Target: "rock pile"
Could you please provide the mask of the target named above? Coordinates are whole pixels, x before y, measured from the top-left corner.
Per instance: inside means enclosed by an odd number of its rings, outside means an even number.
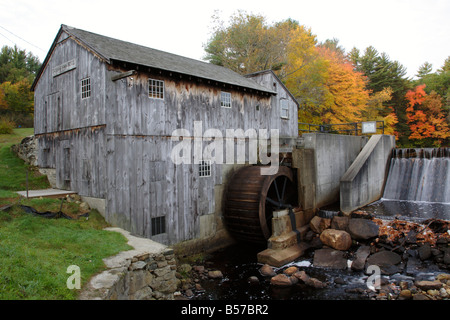
[[[213,269],[209,269],[202,265],[196,265],[192,266],[189,264],[181,264],[177,270],[176,277],[180,280],[178,290],[175,294],[176,299],[190,298],[193,297],[196,293],[200,293],[204,292],[204,289],[200,283],[201,280],[211,279],[215,280],[219,280],[223,278],[223,273],[219,270]]]
[[[33,166],[37,166],[37,143],[34,135],[28,137],[26,137],[22,140],[20,144],[12,145],[11,149],[16,155],[27,163]]]
[[[304,241],[309,244],[309,248],[314,250],[313,255],[313,266],[333,269],[361,271],[370,276],[373,272],[373,266],[377,266],[380,273],[378,287],[354,288],[346,290],[346,292],[360,294],[373,299],[445,299],[450,298],[449,291],[450,275],[442,273],[434,281],[422,280],[411,281],[420,270],[424,270],[432,263],[441,269],[450,269],[450,239],[449,222],[440,220],[429,220],[421,224],[397,220],[387,221],[376,219],[362,212],[357,212],[349,216],[336,216],[332,218],[324,218],[316,216],[310,221],[310,230],[306,235]],[[290,267],[277,274],[271,266],[265,264],[260,270],[260,274],[270,279],[270,285],[282,287],[304,284],[314,288],[325,288],[331,284],[308,276],[304,271],[300,271],[294,267]],[[403,274],[409,281],[394,279],[390,280],[389,276]]]

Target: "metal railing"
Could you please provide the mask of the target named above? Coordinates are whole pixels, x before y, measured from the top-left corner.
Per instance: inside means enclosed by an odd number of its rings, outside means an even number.
[[[308,123],[298,122],[298,127],[299,135],[306,132],[315,132],[336,134],[353,135],[371,134],[378,133],[384,134],[384,121],[367,121],[363,122],[357,122],[341,124],[312,124]],[[373,131],[369,132],[364,132],[363,128],[363,124],[372,126]]]

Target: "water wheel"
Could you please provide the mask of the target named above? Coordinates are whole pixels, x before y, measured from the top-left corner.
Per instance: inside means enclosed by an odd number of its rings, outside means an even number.
[[[225,196],[224,215],[225,223],[229,231],[237,240],[255,243],[266,243],[272,232],[272,223],[273,211],[277,209],[286,208],[290,206],[294,207],[297,203],[297,193],[292,170],[286,166],[281,166],[276,174],[272,175],[261,175],[261,166],[245,166],[236,171],[229,181]]]

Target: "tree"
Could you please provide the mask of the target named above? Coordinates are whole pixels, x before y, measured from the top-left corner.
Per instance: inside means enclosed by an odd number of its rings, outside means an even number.
[[[410,81],[406,76],[406,69],[398,61],[391,61],[388,55],[384,53],[380,54],[374,47],[371,46],[366,48],[362,56],[358,49],[353,48],[347,57],[352,63],[355,70],[362,72],[367,78],[366,88],[373,94],[380,92],[388,88],[392,91],[390,100],[383,103],[384,108],[379,115],[386,117],[391,116],[392,110],[394,110],[396,121],[395,130],[399,139],[399,145],[407,144],[409,140],[410,130],[406,120],[406,108],[407,102],[405,99],[406,92],[411,89]]]
[[[13,119],[17,125],[33,126],[33,116],[34,100],[33,93],[30,91],[31,85],[41,65],[38,58],[31,53],[18,49],[17,46],[11,47],[5,46],[0,49],[0,116],[7,116],[8,119]]]
[[[432,71],[432,64],[425,62],[424,64],[419,67],[418,71],[416,76],[419,78],[422,78],[427,75],[431,73]]]
[[[445,117],[442,111],[442,102],[441,98],[437,93],[433,92],[428,96],[424,89],[427,85],[420,85],[411,90],[406,93],[406,98],[408,101],[408,106],[406,110],[407,121],[411,131],[410,140],[414,141],[416,145],[423,146],[432,144],[435,146],[441,146],[444,140],[450,137],[450,129],[445,120]]]
[[[322,115],[322,120],[326,123],[344,123],[361,121],[362,113],[365,108],[369,98],[369,92],[366,88],[365,78],[362,73],[354,71],[352,64],[347,60],[337,51],[324,47],[318,47],[318,53],[329,62],[328,76],[325,82],[325,86],[332,97],[331,102],[327,107]]]
[[[234,16],[230,17],[230,22],[228,27],[217,16],[213,17],[215,25],[213,34],[205,46],[206,56],[203,58],[211,63],[226,67],[241,74],[247,74],[268,69],[275,70],[279,70],[287,63],[285,49],[290,40],[291,30],[298,28],[298,22],[290,19],[277,23],[273,25],[269,25],[264,17],[260,15],[249,14],[243,11],[239,11]]]

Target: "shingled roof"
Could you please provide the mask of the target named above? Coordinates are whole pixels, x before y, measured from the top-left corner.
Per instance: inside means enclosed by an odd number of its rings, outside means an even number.
[[[259,84],[255,81],[247,78],[227,68],[185,57],[128,42],[63,25],[62,24],[59,32],[32,86],[33,90],[55,47],[61,32],[65,32],[71,37],[78,41],[103,59],[106,63],[110,64],[123,62],[182,74],[240,87],[251,89],[272,94],[277,93]]]

